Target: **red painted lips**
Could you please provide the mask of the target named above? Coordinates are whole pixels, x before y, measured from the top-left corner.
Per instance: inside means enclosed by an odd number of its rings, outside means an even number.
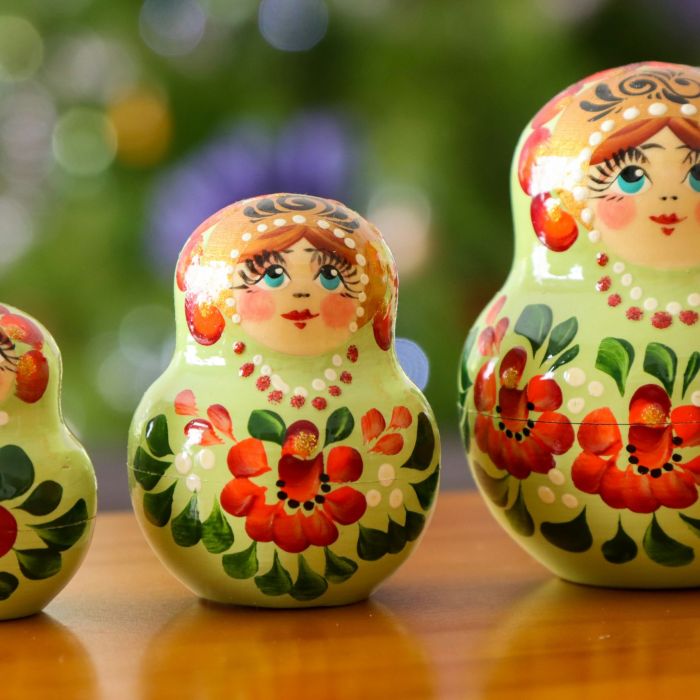
[[[650,220],[662,226],[661,230],[664,235],[669,236],[674,232],[674,227],[668,225],[674,225],[683,221],[688,217],[679,217],[675,212],[670,214],[664,214],[656,216],[649,216]]]
[[[319,314],[314,314],[307,309],[302,310],[296,310],[280,315],[284,318],[294,322],[294,325],[301,329],[305,328],[307,322],[312,319],[318,317]]]

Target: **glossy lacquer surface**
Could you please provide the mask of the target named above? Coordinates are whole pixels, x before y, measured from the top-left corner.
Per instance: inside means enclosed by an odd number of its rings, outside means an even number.
[[[176,273],[177,348],[170,367],[147,392],[135,416],[130,436],[129,463],[133,505],[145,534],[163,562],[198,595],[218,602],[280,607],[346,604],[364,598],[410,554],[428,521],[438,484],[439,439],[429,405],[399,367],[392,343],[398,288],[393,260],[378,231],[355,213],[337,202],[282,193],[239,202],[215,214],[193,233],[181,254]]]
[[[522,546],[561,577],[580,582],[623,587],[680,587],[700,584],[698,486],[700,482],[700,150],[700,71],[686,66],[649,62],[607,70],[584,79],[554,97],[529,123],[516,150],[511,181],[516,247],[512,270],[502,289],[481,315],[467,338],[460,373],[461,425],[474,475],[493,515]]]
[[[92,466],[83,448],[64,424],[60,409],[61,360],[57,346],[45,328],[26,314],[10,306],[0,305],[0,619],[22,617],[39,611],[63,588],[76,571],[89,545],[96,505],[96,484]]]

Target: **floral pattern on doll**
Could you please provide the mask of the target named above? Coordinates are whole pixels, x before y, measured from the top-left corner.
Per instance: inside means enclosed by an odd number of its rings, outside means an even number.
[[[0,403],[8,396],[13,387],[15,395],[25,403],[35,403],[41,399],[47,389],[49,378],[48,362],[42,351],[44,340],[42,332],[30,319],[10,311],[0,305]]]

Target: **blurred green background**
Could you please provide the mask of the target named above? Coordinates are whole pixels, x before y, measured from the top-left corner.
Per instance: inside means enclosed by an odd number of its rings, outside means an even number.
[[[459,352],[471,322],[504,280],[512,255],[508,186],[509,161],[522,126],[552,95],[583,76],[613,65],[648,59],[695,63],[700,4],[694,1],[510,0],[487,2],[447,0],[0,0],[0,299],[34,314],[51,329],[63,351],[65,370],[64,411],[71,425],[92,451],[101,470],[121,473],[127,427],[140,395],[168,362],[172,345],[172,272],[178,251],[193,228],[216,209],[243,197],[274,191],[305,192],[340,199],[378,223],[395,254],[402,282],[397,334],[420,343],[430,357],[432,370],[427,392],[453,452],[448,478],[467,471],[456,443],[455,376]]]

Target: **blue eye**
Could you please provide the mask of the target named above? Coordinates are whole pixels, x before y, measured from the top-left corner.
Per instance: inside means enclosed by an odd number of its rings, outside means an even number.
[[[688,181],[692,189],[697,192],[700,192],[700,162],[691,168],[688,173]]]
[[[319,281],[323,288],[329,291],[335,291],[340,285],[342,280],[340,274],[336,268],[331,265],[323,265],[320,269],[318,276]]]
[[[282,287],[287,278],[284,268],[279,265],[273,265],[267,269],[261,279],[268,287],[275,289]]]
[[[631,195],[639,193],[649,181],[646,171],[637,165],[629,165],[622,170],[616,178],[616,182],[621,192],[625,194]]]

